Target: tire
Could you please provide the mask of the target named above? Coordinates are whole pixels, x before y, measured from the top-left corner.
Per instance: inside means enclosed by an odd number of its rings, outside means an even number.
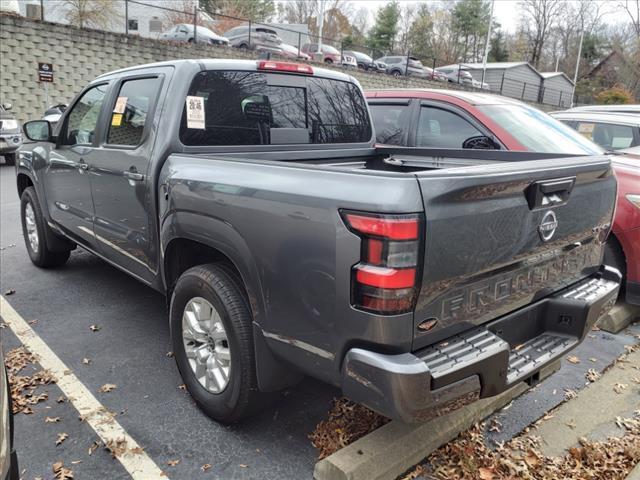
[[[59,252],[51,251],[48,247],[46,233],[53,234],[45,221],[37,196],[33,187],[27,187],[23,192],[21,196],[20,207],[21,220],[24,239],[27,250],[32,263],[41,268],[52,268],[64,265],[67,261],[70,255],[70,250]]]
[[[210,417],[222,423],[234,423],[255,413],[268,404],[265,400],[273,396],[258,392],[253,336],[252,317],[240,280],[231,271],[221,264],[208,264],[194,267],[184,272],[177,281],[171,298],[170,313],[171,341],[175,359],[185,385],[200,408]],[[196,318],[194,312],[200,311],[203,318],[216,318],[210,307],[217,311],[217,319],[208,321],[208,330],[201,327],[197,342],[192,339],[197,336],[184,331],[183,325],[189,324],[189,318]],[[225,359],[216,357],[222,353],[230,358],[225,386],[218,382],[221,377],[224,381],[224,367]],[[213,328],[214,322],[220,321],[227,339],[220,341],[221,334],[219,327]],[[200,379],[196,374],[196,368],[201,368]],[[194,310],[194,303],[201,306]],[[197,328],[203,326],[196,321]],[[187,355],[188,348],[192,355]],[[218,375],[213,374],[217,368]],[[198,356],[197,351],[204,354]]]
[[[403,74],[400,72],[401,71],[395,70],[391,72],[391,75],[395,77],[399,77]]]
[[[328,58],[327,57],[324,61],[324,63],[330,65],[328,64],[332,64],[334,63],[332,59]]]
[[[619,298],[624,298],[624,294],[626,282],[626,259],[624,253],[620,244],[614,235],[610,235],[606,242],[603,261],[604,264],[615,268],[619,270],[622,276],[622,280],[620,288],[620,294]]]
[[[3,154],[5,161],[6,165],[12,166],[15,165],[17,155],[16,152],[11,152],[13,153],[9,153]]]
[[[248,50],[248,45],[244,43],[240,44],[238,48],[242,49],[243,50]]]
[[[195,43],[194,42],[194,39],[193,38],[189,38],[187,42],[191,44]]]

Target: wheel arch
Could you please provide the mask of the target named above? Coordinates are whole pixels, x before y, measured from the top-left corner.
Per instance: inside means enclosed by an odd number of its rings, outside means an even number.
[[[17,175],[16,180],[18,194],[19,198],[27,187],[31,186],[35,188],[34,182],[30,175],[29,175],[23,171],[19,171]]]

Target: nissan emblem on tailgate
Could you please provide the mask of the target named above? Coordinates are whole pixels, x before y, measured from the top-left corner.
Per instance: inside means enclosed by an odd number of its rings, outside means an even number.
[[[543,217],[538,229],[539,234],[542,240],[546,242],[550,240],[553,236],[555,232],[558,225],[557,219],[555,213],[552,211],[548,211]]]

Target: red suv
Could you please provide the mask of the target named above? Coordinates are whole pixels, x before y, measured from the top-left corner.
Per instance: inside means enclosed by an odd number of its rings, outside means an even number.
[[[340,51],[330,45],[322,44],[321,47],[321,51],[323,58],[323,62],[329,64],[341,64],[341,56]],[[315,57],[319,50],[317,43],[307,43],[302,46],[301,51],[313,58]]]
[[[413,147],[497,149],[540,152],[554,154],[596,155],[606,153],[603,149],[567,126],[541,111],[519,101],[491,94],[459,91],[421,89],[365,91],[378,143]],[[624,277],[627,303],[640,304],[640,168],[640,151],[614,156],[613,165],[618,181],[618,199],[613,228],[607,244],[604,262],[619,269]]]

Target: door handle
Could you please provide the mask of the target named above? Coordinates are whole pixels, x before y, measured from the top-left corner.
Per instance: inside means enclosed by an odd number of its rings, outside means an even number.
[[[125,171],[124,170],[123,175],[127,178],[134,181],[143,181],[144,179],[144,175],[140,173],[132,171]]]
[[[565,204],[568,200],[576,181],[576,176],[571,177],[561,178],[549,180],[533,182],[526,190],[526,195],[529,206],[531,210],[539,208],[548,208]]]

